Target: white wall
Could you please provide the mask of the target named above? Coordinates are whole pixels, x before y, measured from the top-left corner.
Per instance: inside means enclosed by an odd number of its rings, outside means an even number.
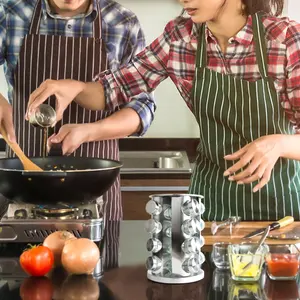
[[[295,20],[295,21],[300,22],[300,1],[298,0],[288,0],[287,5],[287,13],[290,19]]]
[[[286,0],[284,3],[284,7],[283,14],[281,15],[285,16],[288,15],[288,1]]]
[[[6,80],[4,76],[4,73],[3,68],[4,67],[0,66],[0,93],[6,97],[7,100],[7,87]]]

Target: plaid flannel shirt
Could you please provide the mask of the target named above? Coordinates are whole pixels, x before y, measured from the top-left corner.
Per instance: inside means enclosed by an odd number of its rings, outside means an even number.
[[[112,107],[129,101],[136,95],[142,92],[151,92],[168,76],[174,83],[188,107],[192,109],[191,93],[195,71],[195,61],[197,46],[198,26],[192,22],[190,18],[179,17],[167,24],[163,33],[146,48],[133,59],[131,63],[115,72],[104,72],[98,77],[105,88],[107,106]],[[268,74],[274,81],[280,103],[290,120],[299,127],[300,121],[300,24],[285,18],[279,18],[271,16],[264,16],[263,21],[265,31],[268,59]],[[207,46],[208,68],[218,72],[228,74],[240,79],[254,81],[261,78],[256,60],[251,15],[246,24],[235,36],[230,39],[226,54],[223,54],[216,39],[206,26],[206,40]]]

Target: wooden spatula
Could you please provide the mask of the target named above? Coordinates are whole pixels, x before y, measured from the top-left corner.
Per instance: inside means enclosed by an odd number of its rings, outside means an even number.
[[[18,157],[22,163],[23,165],[24,170],[31,171],[43,171],[40,167],[33,163],[24,153],[20,147],[17,143],[11,143],[8,138],[6,131],[3,127],[0,127],[0,132],[2,136],[6,142],[8,144]]]

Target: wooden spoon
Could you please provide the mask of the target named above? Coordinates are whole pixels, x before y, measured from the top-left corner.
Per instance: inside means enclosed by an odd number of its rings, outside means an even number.
[[[40,167],[33,163],[24,153],[20,147],[17,143],[11,143],[8,138],[7,134],[3,127],[0,127],[0,132],[2,136],[6,142],[8,144],[18,157],[22,163],[23,165],[24,170],[29,171],[43,171]]]

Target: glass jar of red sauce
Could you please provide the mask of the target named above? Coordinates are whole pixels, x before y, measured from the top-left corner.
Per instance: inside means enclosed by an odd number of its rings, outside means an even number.
[[[300,263],[300,254],[297,248],[293,245],[283,245],[273,246],[273,244],[270,248],[270,252],[266,255],[265,260],[266,261],[267,273],[270,278],[274,280],[292,280],[296,279],[299,271]]]

